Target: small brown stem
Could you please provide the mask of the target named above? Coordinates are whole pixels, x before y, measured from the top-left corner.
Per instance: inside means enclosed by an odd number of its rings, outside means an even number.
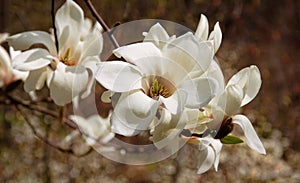
[[[64,106],[60,108],[59,115],[59,120],[62,124],[64,121],[64,119],[66,111],[66,107]]]

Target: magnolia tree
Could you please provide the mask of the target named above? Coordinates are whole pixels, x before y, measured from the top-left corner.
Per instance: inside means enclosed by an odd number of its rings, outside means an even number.
[[[157,162],[169,157],[175,157],[182,146],[193,146],[197,148],[199,157],[194,157],[198,162],[198,174],[204,173],[212,167],[217,171],[222,144],[237,144],[245,141],[250,148],[261,154],[266,154],[265,150],[252,125],[247,117],[238,113],[240,108],[252,101],[257,94],[261,86],[261,78],[259,70],[256,66],[252,65],[241,70],[234,75],[225,83],[223,74],[215,55],[221,45],[222,35],[219,23],[215,24],[214,29],[210,32],[207,18],[202,14],[199,23],[195,32],[181,25],[172,22],[161,20],[139,20],[123,24],[112,29],[108,28],[93,6],[90,1],[85,1],[97,21],[94,25],[90,19],[85,18],[82,8],[71,0],[67,0],[53,15],[53,27],[49,32],[37,31],[25,32],[10,36],[6,33],[1,34],[0,38],[1,42],[7,42],[9,46],[9,54],[4,48],[0,46],[0,85],[3,104],[14,106],[29,121],[30,117],[21,110],[20,106],[49,115],[80,132],[87,144],[104,156],[115,161],[128,164],[147,164]],[[18,89],[17,85],[23,85],[24,90],[30,97],[26,99],[12,95],[12,91]],[[58,106],[59,112],[38,105],[38,101],[53,103]],[[60,150],[65,150],[55,144],[44,139],[32,128],[35,134],[51,146]],[[244,131],[244,137],[233,136],[234,129],[239,127]],[[47,96],[40,94],[40,90],[47,88]],[[145,143],[136,143],[143,139]]]

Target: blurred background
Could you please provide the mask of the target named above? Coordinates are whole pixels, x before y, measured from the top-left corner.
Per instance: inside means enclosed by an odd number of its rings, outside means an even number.
[[[227,79],[239,70],[253,64],[258,66],[262,74],[263,84],[258,96],[251,103],[244,107],[242,113],[246,114],[251,120],[267,150],[267,156],[258,155],[243,144],[234,146],[224,145],[221,155],[218,173],[212,169],[204,175],[197,175],[195,161],[197,154],[192,147],[186,147],[182,149],[179,157],[175,159],[167,159],[161,162],[144,166],[129,166],[116,163],[105,158],[93,151],[82,157],[61,152],[46,145],[35,137],[28,124],[24,122],[21,116],[8,106],[0,105],[0,182],[190,182],[300,182],[300,87],[300,1],[294,0],[228,0],[224,1],[220,0],[127,0],[105,0],[93,1],[98,12],[111,28],[116,24],[141,19],[161,19],[176,22],[185,26],[195,31],[201,14],[208,16],[211,31],[215,23],[219,20],[223,35],[222,44],[218,52],[217,57]],[[51,0],[0,0],[0,32],[7,32],[11,34],[32,30],[42,30],[47,31],[52,27],[51,16]],[[54,123],[54,119],[44,116],[39,116],[44,122],[36,121],[36,128],[52,141],[59,143],[64,143],[58,137],[58,132],[62,137],[72,131],[65,125]],[[85,154],[89,149],[79,137],[72,145],[78,154]],[[84,10],[85,16],[93,19],[84,2],[77,1]],[[56,9],[65,1],[56,0]]]

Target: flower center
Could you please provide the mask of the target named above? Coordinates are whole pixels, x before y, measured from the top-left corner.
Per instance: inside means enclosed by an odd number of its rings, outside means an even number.
[[[167,97],[171,96],[175,89],[175,88],[170,82],[166,81],[162,78],[157,78],[156,76],[152,81],[152,82],[148,91],[149,91],[148,95],[152,98],[154,99],[158,99],[159,96]]]
[[[64,55],[60,60],[60,61],[66,65],[71,66],[75,65],[75,64],[74,60],[71,60],[71,51],[69,47]]]

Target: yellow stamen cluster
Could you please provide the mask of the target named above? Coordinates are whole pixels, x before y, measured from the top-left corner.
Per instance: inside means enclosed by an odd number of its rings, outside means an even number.
[[[75,65],[75,63],[72,59],[71,61],[71,52],[70,48],[68,48],[65,54],[61,60],[60,61],[69,66]]]
[[[169,92],[168,92],[167,88],[166,88],[162,85],[159,83],[157,79],[154,79],[154,80],[151,87],[150,86],[150,90],[149,93],[151,98],[155,99],[159,97],[160,96],[168,97],[169,96]]]

